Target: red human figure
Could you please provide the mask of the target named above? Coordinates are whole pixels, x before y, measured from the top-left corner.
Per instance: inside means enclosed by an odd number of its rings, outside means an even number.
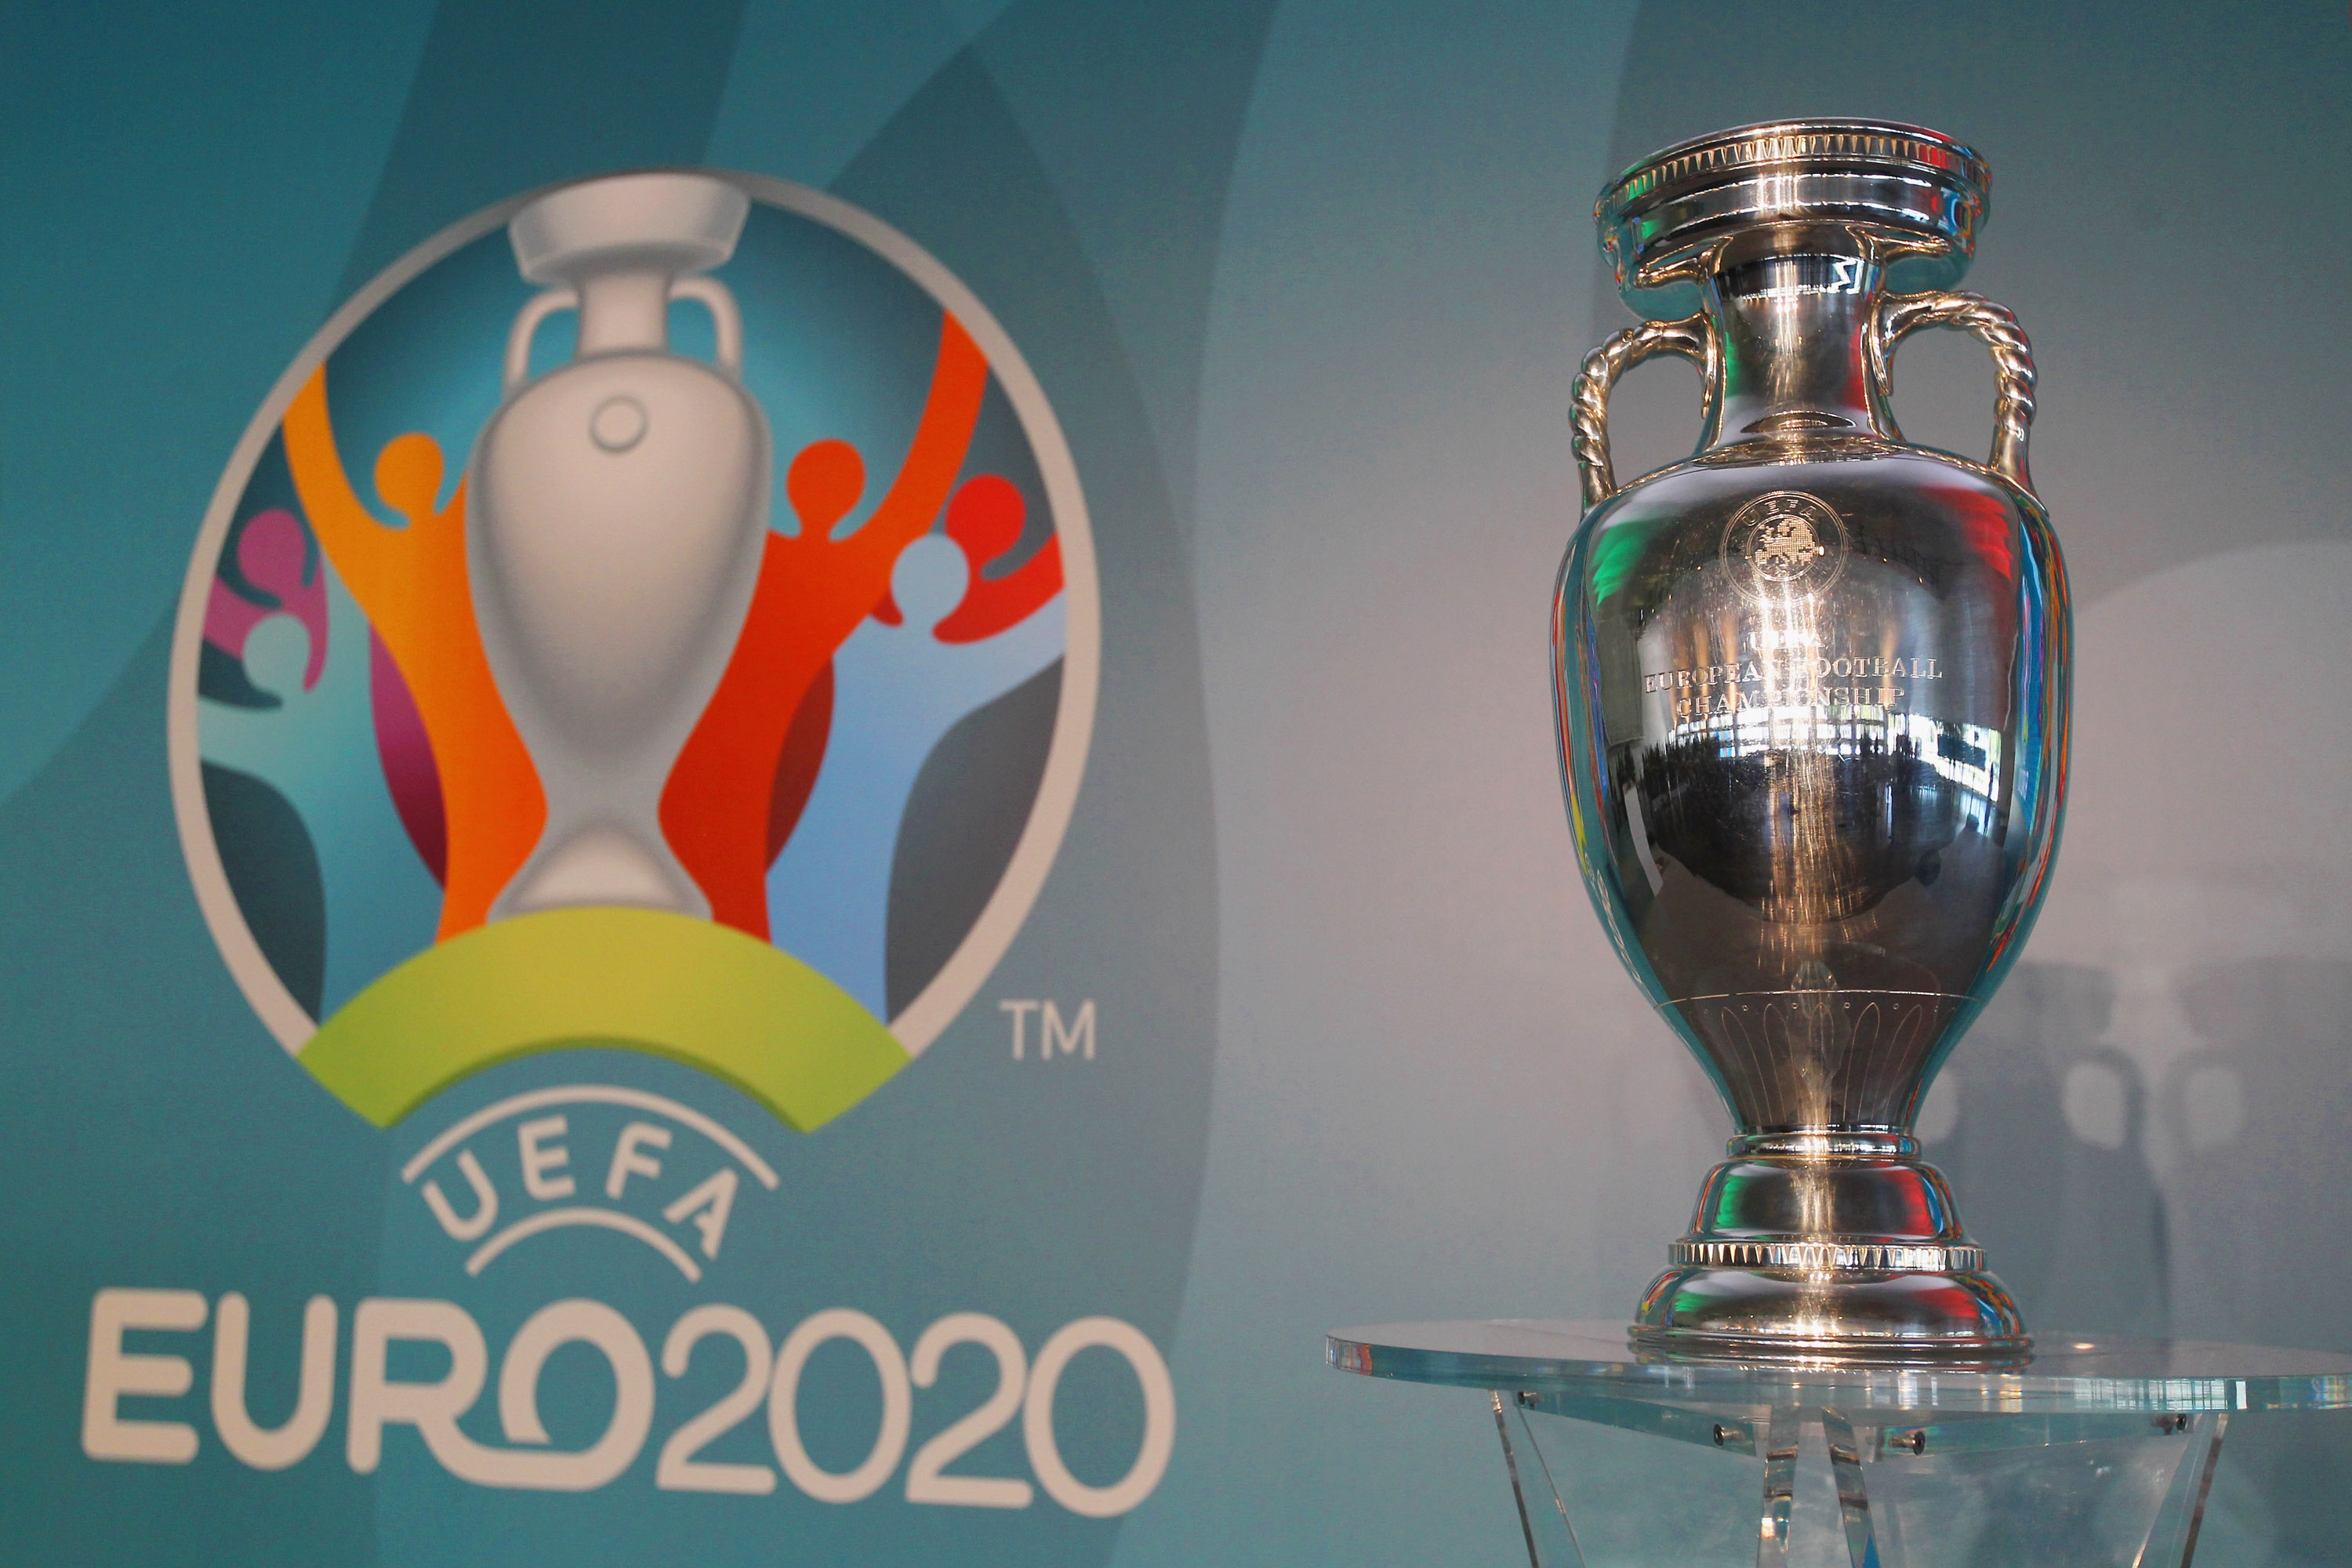
[[[811,795],[828,744],[834,701],[834,671],[829,662],[812,682],[789,727],[780,758],[772,797],[765,851],[766,862],[772,866],[794,830]]]
[[[962,547],[972,570],[963,602],[934,628],[938,640],[952,644],[982,642],[1024,621],[1062,590],[1064,581],[1058,535],[1053,534],[1018,568],[1001,577],[990,577],[983,569],[1000,561],[1020,539],[1025,523],[1025,502],[1014,484],[997,475],[981,475],[965,483],[949,506],[946,532]]]
[[[1000,577],[988,576],[983,569],[1003,558],[1019,541],[1025,524],[1025,503],[1017,487],[1000,475],[983,474],[966,481],[948,506],[946,533],[963,549],[971,570],[967,592],[960,605],[936,626],[933,635],[943,643],[962,644],[982,641],[1022,622],[1061,591],[1064,580],[1057,534],[1051,535],[1020,567]],[[887,591],[874,611],[875,618],[893,626],[901,623],[900,613]]]
[[[786,493],[801,525],[793,536],[770,531],[746,624],[719,685],[679,755],[661,798],[661,824],[671,847],[710,900],[714,919],[765,941],[769,933],[765,892],[771,826],[781,796],[805,799],[806,789],[787,790],[779,776],[794,720],[835,651],[884,595],[898,552],[936,518],[965,458],[987,381],[988,362],[954,317],[946,314],[927,402],[910,449],[890,489],[866,522],[846,538],[834,540],[831,531],[856,504],[866,487],[865,463],[847,443],[827,440],[804,447],[786,472]],[[812,747],[793,748],[797,766],[813,767]]]

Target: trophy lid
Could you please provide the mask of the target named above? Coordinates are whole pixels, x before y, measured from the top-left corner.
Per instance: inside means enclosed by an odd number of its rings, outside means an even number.
[[[1896,122],[1842,119],[1777,121],[1723,131],[1675,144],[1642,160],[1604,188],[1594,207],[1601,243],[1629,302],[1678,279],[1665,275],[1717,239],[1739,230],[1799,223],[1842,223],[1906,241],[1908,288],[1946,287],[1959,277],[1972,254],[1975,233],[1988,213],[1990,171],[1976,151],[1936,131]]]

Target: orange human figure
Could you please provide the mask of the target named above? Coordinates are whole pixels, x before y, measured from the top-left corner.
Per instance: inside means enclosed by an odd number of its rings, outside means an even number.
[[[382,499],[408,521],[404,528],[387,527],[362,502],[349,480],[335,442],[322,365],[299,391],[281,424],[286,453],[299,498],[320,544],[389,651],[413,697],[437,764],[446,827],[446,870],[439,942],[483,924],[491,902],[529,857],[545,824],[545,798],[533,763],[501,700],[479,637],[471,601],[465,539],[466,488],[462,479],[447,508],[436,509],[446,464],[437,442],[423,433],[404,434],[386,445],[374,464],[374,482]]]
[[[661,822],[667,842],[710,900],[714,919],[766,941],[769,933],[765,885],[769,834],[788,732],[803,700],[837,649],[887,593],[893,567],[903,546],[929,530],[947,499],[968,449],[987,381],[987,360],[952,315],[943,315],[939,351],[925,405],[910,449],[891,488],[867,521],[847,538],[835,540],[831,531],[856,504],[866,488],[865,465],[853,447],[831,439],[804,447],[786,471],[786,493],[800,523],[797,535],[769,534],[750,612],[727,670],[674,766],[661,800]]]

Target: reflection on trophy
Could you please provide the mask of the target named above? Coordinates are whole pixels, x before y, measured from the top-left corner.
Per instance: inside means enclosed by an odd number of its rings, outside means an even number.
[[[492,918],[583,903],[636,905],[707,916],[709,903],[665,843],[658,821],[659,796],[673,763],[724,670],[757,583],[771,483],[771,440],[762,413],[740,384],[740,325],[732,295],[703,272],[729,259],[746,218],[749,202],[734,186],[702,175],[625,175],[571,186],[541,198],[515,216],[509,229],[521,275],[546,288],[516,318],[506,350],[504,402],[485,428],[472,459],[468,563],[476,615],[499,692],[540,773],[549,819],[536,849],[493,905]],[[677,297],[701,303],[716,324],[717,369],[669,352],[667,314]],[[577,311],[576,358],[534,381],[528,378],[533,332],[550,314]]]
[[[1595,216],[1623,295],[1647,317],[1589,355],[1576,390],[1576,442],[1588,510],[1565,563],[1555,615],[1558,712],[1571,823],[1586,882],[1621,957],[1714,1079],[1737,1123],[1727,1160],[1706,1178],[1693,1226],[1640,1305],[1633,1338],[1651,1350],[1767,1358],[2003,1361],[2028,1349],[2020,1312],[1963,1230],[1948,1184],[1920,1158],[1911,1127],[1929,1079],[2020,951],[2043,892],[2056,845],[2064,786],[2070,632],[2063,567],[2025,465],[2034,374],[2026,341],[2005,309],[1950,288],[1968,265],[1987,204],[1986,165],[1969,149],[1932,131],[1863,121],[1799,121],[1730,131],[1666,149],[1608,186]],[[1928,325],[1970,330],[1992,350],[2000,388],[1994,449],[1985,464],[1904,443],[1888,404],[1895,344]],[[1660,353],[1696,360],[1706,382],[1702,435],[1693,458],[1617,488],[1607,452],[1606,398],[1618,373]]]

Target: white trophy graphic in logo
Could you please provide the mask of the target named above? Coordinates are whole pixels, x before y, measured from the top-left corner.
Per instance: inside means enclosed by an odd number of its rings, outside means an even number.
[[[746,195],[721,180],[660,173],[598,180],[550,194],[517,213],[509,228],[521,275],[547,288],[517,316],[508,342],[503,404],[483,431],[472,458],[467,557],[474,605],[497,687],[536,766],[546,795],[548,821],[533,853],[494,903],[491,919],[576,905],[635,905],[708,917],[709,901],[666,844],[657,817],[664,781],[726,668],[758,581],[771,482],[771,437],[761,408],[740,384],[741,328],[733,296],[706,272],[730,258],[749,212]],[[670,352],[667,319],[673,298],[704,305],[715,322],[717,368]],[[533,335],[544,319],[565,309],[578,311],[576,358],[536,381],[527,379]]]

